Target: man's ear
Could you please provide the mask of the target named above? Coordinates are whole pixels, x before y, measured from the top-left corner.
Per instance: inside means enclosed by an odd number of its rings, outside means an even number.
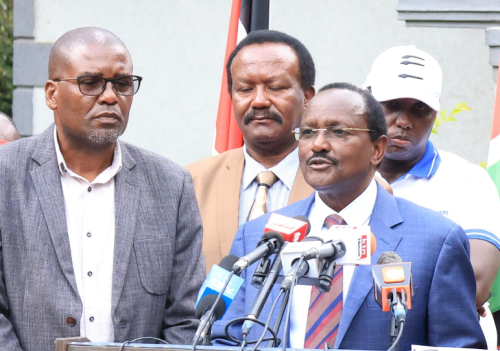
[[[58,89],[57,83],[51,80],[48,80],[45,85],[45,97],[47,106],[52,110],[56,110],[57,108],[57,101]]]
[[[305,100],[304,101],[304,107],[307,107],[308,103],[314,96],[316,92],[315,93],[315,89],[312,85],[310,88],[304,91]]]
[[[371,161],[375,166],[379,165],[382,161],[384,156],[387,145],[387,138],[385,135],[381,135],[377,140],[373,142],[373,152],[372,156]]]

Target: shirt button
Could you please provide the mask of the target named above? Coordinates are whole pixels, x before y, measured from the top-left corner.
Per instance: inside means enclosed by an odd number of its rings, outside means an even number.
[[[90,322],[93,322],[94,321],[94,317],[92,315],[89,319]]]
[[[92,235],[89,231],[86,235],[86,236],[90,238]]]
[[[68,325],[72,327],[76,325],[76,323],[77,323],[75,318],[71,316],[69,316],[66,321]]]
[[[90,185],[88,188],[88,192],[91,192],[92,189]]]
[[[88,274],[89,277],[92,277],[93,274],[92,271],[89,271]]]

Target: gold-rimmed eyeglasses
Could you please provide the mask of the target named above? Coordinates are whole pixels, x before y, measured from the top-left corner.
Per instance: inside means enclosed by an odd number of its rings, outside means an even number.
[[[132,75],[127,75],[109,79],[98,76],[90,76],[80,76],[72,78],[68,78],[54,79],[55,82],[75,80],[77,81],[80,92],[84,95],[93,96],[97,96],[102,94],[106,88],[108,82],[110,82],[115,90],[119,95],[128,96],[135,95],[138,91],[143,77]]]
[[[323,131],[325,139],[330,140],[342,139],[345,138],[351,134],[350,131],[355,131],[376,132],[373,130],[361,128],[338,127],[316,128],[309,128],[305,127],[303,128],[296,128],[291,132],[295,134],[296,140],[302,141],[307,140],[311,140],[315,139],[318,135],[320,131]]]

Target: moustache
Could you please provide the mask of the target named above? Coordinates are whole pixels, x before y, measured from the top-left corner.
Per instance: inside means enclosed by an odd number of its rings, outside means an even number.
[[[334,158],[329,157],[326,152],[327,151],[322,151],[318,152],[314,152],[312,156],[307,159],[306,164],[309,164],[312,159],[317,158],[322,158],[331,162],[333,166],[339,165],[338,164],[338,160]]]
[[[269,110],[265,110],[253,109],[252,111],[248,113],[244,116],[243,121],[244,125],[247,125],[254,119],[258,116],[260,118],[264,117],[265,118],[271,119],[275,121],[280,124],[284,123],[283,122],[283,118],[277,113]]]

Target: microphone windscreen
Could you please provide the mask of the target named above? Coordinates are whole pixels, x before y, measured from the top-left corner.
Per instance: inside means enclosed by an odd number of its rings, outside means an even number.
[[[195,318],[200,319],[204,312],[210,309],[215,301],[218,295],[212,294],[204,296],[199,302],[198,305],[195,310]]]
[[[272,238],[277,239],[281,247],[284,243],[284,238],[282,234],[278,232],[274,231],[267,231],[269,232],[265,232],[262,238],[262,239],[266,238],[267,240],[274,239]]]
[[[392,251],[386,251],[388,252],[383,252],[377,262],[378,265],[385,264],[397,263],[401,263],[403,262],[400,256],[394,252]]]
[[[310,222],[307,217],[299,215],[292,218],[308,223],[307,224],[306,234],[307,236],[310,232],[311,228]]]
[[[233,267],[233,265],[240,259],[235,255],[228,255],[223,258],[218,266],[228,271],[231,271]]]
[[[214,294],[210,294],[202,298],[198,304],[195,311],[195,318],[200,319],[204,312],[211,309],[217,297],[218,296]],[[214,309],[214,315],[216,320],[220,319],[223,315],[225,311],[225,303],[221,298]]]

